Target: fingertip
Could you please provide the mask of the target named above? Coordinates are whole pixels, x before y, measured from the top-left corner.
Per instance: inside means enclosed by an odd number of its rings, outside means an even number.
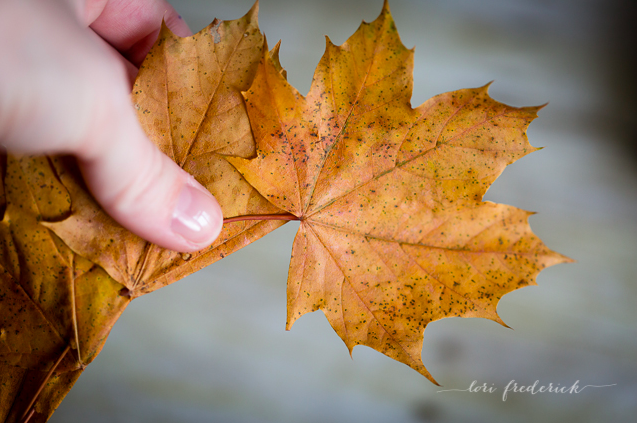
[[[221,209],[215,198],[202,186],[190,177],[181,189],[178,195],[171,217],[171,230],[175,236],[183,238],[190,248],[188,251],[195,251],[206,247],[214,242],[217,238],[222,229],[223,223],[223,218]]]
[[[97,180],[114,178],[108,175],[96,175],[100,167],[93,164],[81,166],[84,175],[88,185],[96,199],[110,216],[125,228],[146,240],[161,247],[180,252],[193,252],[207,247],[215,241],[222,229],[223,219],[221,208],[215,198],[189,174],[179,168],[173,163],[177,170],[167,171],[165,167],[150,173],[162,173],[164,177],[150,178],[144,175],[137,177],[129,175],[130,182],[120,193],[107,193],[111,186],[93,182]],[[174,173],[173,177],[166,177],[166,173]],[[143,182],[149,179],[153,182]]]

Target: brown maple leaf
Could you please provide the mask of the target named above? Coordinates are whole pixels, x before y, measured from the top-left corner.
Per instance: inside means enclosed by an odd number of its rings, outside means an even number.
[[[244,95],[257,145],[257,158],[227,158],[254,188],[280,209],[302,221],[294,242],[288,280],[288,330],[301,315],[321,309],[351,352],[355,345],[366,345],[410,366],[436,383],[421,361],[423,331],[428,323],[447,317],[483,317],[504,324],[495,311],[502,295],[535,282],[536,275],[545,267],[570,260],[548,249],[532,232],[526,220],[531,213],[510,206],[481,201],[487,189],[507,165],[536,149],[527,142],[526,129],[540,107],[514,108],[489,98],[486,87],[461,90],[436,96],[413,110],[411,105],[413,53],[402,45],[386,1],[381,14],[372,24],[364,23],[340,48],[327,40],[326,52],[319,63],[307,99],[290,86],[265,51],[252,86]]]
[[[46,421],[84,369],[98,354],[112,326],[131,299],[175,281],[237,250],[281,225],[285,221],[261,221],[239,222],[227,227],[211,247],[192,254],[180,254],[146,242],[118,225],[96,203],[86,189],[73,160],[68,157],[17,157],[0,155],[0,216],[4,218],[0,226],[0,400],[0,421]],[[264,40],[257,23],[258,4],[242,18],[232,21],[215,21],[199,33],[187,38],[176,37],[164,25],[158,40],[143,64],[135,84],[133,98],[142,126],[160,149],[194,176],[215,195],[227,216],[250,214],[256,210],[276,213],[277,209],[266,200],[223,158],[224,153],[248,158],[254,154],[254,144],[241,92],[249,87],[262,54]]]
[[[138,111],[138,118],[147,135],[166,154],[194,177],[215,196],[222,208],[225,217],[253,214],[257,212],[276,213],[277,209],[261,196],[223,157],[227,155],[250,157],[256,152],[241,92],[250,86],[262,53],[264,40],[257,23],[258,3],[252,9],[241,19],[229,21],[214,20],[210,25],[191,37],[182,38],[174,35],[164,25],[157,41],[143,62],[133,88],[132,99]],[[126,286],[125,294],[133,298],[145,294],[182,278],[228,255],[282,225],[285,221],[248,221],[226,226],[212,246],[191,254],[181,254],[147,242],[118,225],[95,202],[82,183],[80,175],[67,167],[58,168],[59,177],[70,192],[72,203],[72,212],[68,219],[44,224],[58,235],[77,253],[100,265],[116,280]]]
[[[131,300],[117,294],[123,287],[109,277],[105,271],[69,249],[55,234],[40,225],[40,221],[64,219],[68,214],[70,198],[67,191],[57,178],[50,161],[46,157],[22,158],[2,156],[3,215],[0,224],[0,421],[18,421],[29,413],[32,422],[46,421],[84,369],[99,353],[113,324]]]

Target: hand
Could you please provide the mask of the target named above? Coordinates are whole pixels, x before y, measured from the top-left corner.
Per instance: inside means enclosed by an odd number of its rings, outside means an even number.
[[[141,62],[157,37],[162,19],[175,34],[182,36],[191,35],[190,30],[173,8],[163,0],[0,0],[0,142],[11,152],[22,154],[74,154],[87,184],[96,199],[111,216],[130,231],[160,246],[179,251],[193,251],[206,247],[216,239],[222,227],[222,211],[212,195],[150,142],[139,125],[130,98],[131,82]]]

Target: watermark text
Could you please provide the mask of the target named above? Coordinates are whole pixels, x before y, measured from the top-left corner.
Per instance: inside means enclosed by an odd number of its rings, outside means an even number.
[[[509,393],[527,393],[533,395],[541,393],[564,394],[578,394],[587,388],[598,388],[615,386],[617,384],[599,385],[594,385],[588,384],[584,385],[580,384],[580,380],[575,381],[572,385],[552,384],[554,383],[542,384],[537,379],[533,384],[527,385],[520,384],[513,380],[509,381],[501,390],[493,384],[479,383],[475,379],[467,389],[452,389],[440,390],[436,392],[449,392],[453,391],[460,392],[464,392],[479,393],[479,392],[492,394],[498,392],[502,392],[502,401],[506,401]]]

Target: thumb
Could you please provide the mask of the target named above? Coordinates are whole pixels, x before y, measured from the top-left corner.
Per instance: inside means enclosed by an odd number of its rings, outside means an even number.
[[[116,125],[109,125],[108,130],[102,130],[87,138],[88,148],[78,153],[80,168],[91,192],[107,213],[125,227],[143,238],[163,247],[179,251],[193,251],[206,247],[216,239],[222,227],[222,212],[215,198],[190,175],[157,149],[145,136],[136,119],[127,95],[118,101],[124,104],[113,106],[119,113]]]

